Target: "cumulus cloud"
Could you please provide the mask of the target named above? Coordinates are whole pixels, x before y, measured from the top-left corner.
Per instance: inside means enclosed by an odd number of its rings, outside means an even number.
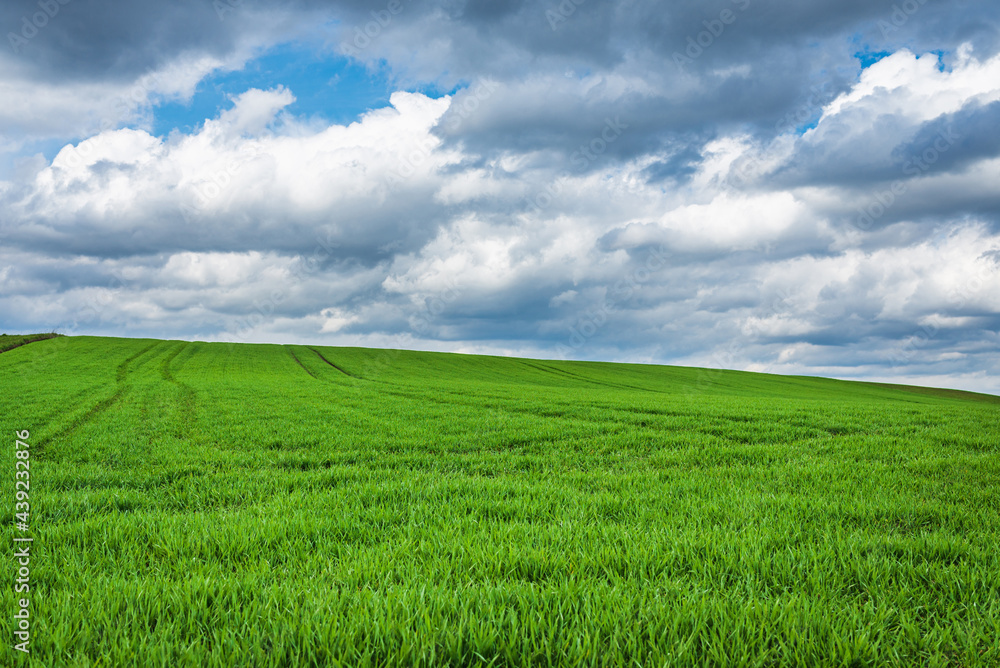
[[[972,35],[950,2],[899,15],[867,3],[741,2],[702,4],[583,3],[565,17],[545,3],[403,3],[385,16],[364,3],[253,4],[180,36],[186,14],[162,8],[129,24],[163,40],[162,49],[147,49],[112,25],[93,62],[69,77],[55,66],[88,42],[77,33],[65,49],[55,47],[55,30],[31,45],[37,59],[0,77],[0,88],[39,76],[22,108],[0,113],[8,140],[66,132],[154,68],[160,82],[139,92],[131,118],[84,133],[46,159],[31,158],[0,186],[0,309],[9,328],[256,341],[299,341],[702,365],[948,385],[998,392],[1000,309],[1000,147],[994,135],[1000,94],[995,5],[974,2],[981,28]],[[393,74],[390,102],[343,125],[292,114],[296,90],[282,81],[233,94],[228,107],[189,131],[157,136],[138,119],[165,97],[183,98],[211,70],[241,67],[257,46],[286,39],[291,33]],[[137,63],[113,65],[107,59],[133,48]],[[714,22],[726,9],[735,17],[720,30]],[[858,59],[876,50],[880,57],[861,70]]]
[[[17,184],[6,195],[6,208],[15,219],[2,227],[9,240],[38,250],[106,256],[145,254],[166,250],[276,250],[303,253],[313,250],[317,240],[355,254],[354,258],[372,261],[390,247],[397,250],[420,243],[434,233],[433,216],[442,207],[434,202],[428,179],[438,168],[457,159],[449,151],[435,151],[440,142],[428,132],[449,103],[406,92],[392,94],[393,107],[373,111],[349,126],[332,126],[316,131],[280,114],[293,99],[291,92],[280,88],[271,91],[251,90],[235,98],[233,107],[190,134],[159,138],[137,129],[110,130],[65,148],[27,183]],[[403,200],[409,196],[423,197],[425,211],[409,208]]]

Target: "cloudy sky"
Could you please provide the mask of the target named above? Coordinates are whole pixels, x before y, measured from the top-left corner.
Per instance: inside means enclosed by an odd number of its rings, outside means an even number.
[[[0,9],[0,284],[0,328],[12,332],[56,329],[65,333],[258,342],[303,342],[677,364],[914,383],[1000,393],[1000,6],[995,0],[776,0],[350,1],[183,0],[169,3],[86,0],[9,0]]]

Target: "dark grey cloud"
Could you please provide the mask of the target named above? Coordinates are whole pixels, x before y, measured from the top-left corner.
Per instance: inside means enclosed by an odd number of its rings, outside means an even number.
[[[860,67],[855,51],[892,51],[905,46],[919,52],[936,49],[950,54],[958,45],[967,13],[978,16],[983,34],[996,35],[1000,10],[986,3],[970,3],[960,11],[953,5],[923,4],[912,15],[894,16],[894,6],[868,3],[770,3],[740,1],[724,3],[584,3],[552,29],[544,15],[559,5],[534,2],[505,6],[502,21],[483,26],[476,15],[455,11],[447,15],[445,34],[476,36],[468,42],[452,37],[448,47],[449,71],[456,77],[487,73],[505,83],[507,94],[484,104],[491,109],[473,127],[463,128],[462,137],[466,144],[484,153],[508,146],[537,150],[548,146],[572,153],[611,110],[632,121],[632,140],[618,144],[614,155],[625,160],[645,151],[656,152],[663,143],[679,133],[694,131],[713,133],[718,127],[746,126],[762,136],[772,136],[790,118],[815,109],[852,84]],[[608,77],[638,72],[645,86],[608,96],[603,85],[584,91],[568,91],[558,80],[566,72]],[[546,97],[547,104],[532,102],[532,88],[520,85],[527,73],[536,78],[550,76],[556,83],[554,95]],[[984,58],[994,53],[993,41],[983,39],[978,52]],[[675,65],[675,53],[685,57],[683,67]],[[404,42],[410,39],[404,25],[399,32]],[[512,58],[510,52],[525,52],[524,58]],[[732,23],[720,24],[722,12]],[[563,51],[564,39],[573,50]]]
[[[794,159],[768,176],[773,184],[785,187],[801,185],[834,185],[852,188],[865,187],[897,181],[912,181],[934,175],[959,170],[977,160],[1000,156],[1000,141],[995,130],[1000,119],[1000,102],[982,103],[973,101],[956,112],[943,114],[916,126],[905,118],[891,112],[879,114],[860,109],[831,120],[816,141],[803,144]],[[865,126],[868,131],[848,136],[848,128]]]
[[[455,134],[447,131],[449,117],[442,120],[441,135],[462,140],[469,149],[488,156],[503,150],[559,150],[565,159],[591,140],[607,117],[620,116],[631,130],[606,151],[610,159],[625,160],[652,153],[686,133],[713,134],[721,127],[746,127],[770,137],[784,121],[848,88],[859,70],[854,50],[937,49],[950,54],[962,40],[974,39],[981,57],[990,55],[997,42],[1000,11],[994,2],[923,3],[913,0],[916,12],[899,14],[893,3],[760,1],[576,3],[536,2],[400,2],[392,13],[388,3],[308,1],[285,3],[245,0],[123,3],[77,0],[61,5],[55,0],[58,10],[16,56],[18,65],[30,68],[33,78],[46,81],[129,80],[176,60],[182,53],[226,57],[241,47],[264,46],[297,36],[314,40],[326,33],[333,49],[352,42],[356,29],[375,22],[379,34],[356,57],[374,62],[382,59],[405,82],[438,81],[446,87],[488,76],[503,84],[504,95],[484,101],[487,112]],[[0,23],[16,34],[23,19],[39,11],[37,2],[18,0],[0,8]],[[598,79],[596,86],[564,86],[566,73]],[[553,95],[539,96],[536,89],[551,87]],[[675,53],[688,60],[681,68],[675,62]],[[535,89],[524,84],[528,78],[538,81]],[[977,28],[969,35],[972,15]]]
[[[191,50],[223,56],[235,47],[242,34],[250,28],[248,14],[237,12],[221,21],[211,1],[181,0],[177,2],[108,2],[81,0],[42,2],[35,0],[14,0],[0,5],[0,26],[4,29],[7,57],[14,50],[22,63],[30,67],[34,75],[49,81],[122,79],[129,80],[146,71],[166,64],[180,54]]]
[[[994,161],[1000,151],[996,64],[1000,7],[994,2],[735,1],[683,2],[357,1],[119,3],[54,0],[58,9],[29,40],[0,54],[0,86],[25,90],[25,105],[0,111],[0,150],[35,137],[92,138],[98,155],[83,165],[28,159],[0,185],[0,308],[6,329],[63,326],[70,332],[364,344],[690,364],[873,378],[943,379],[948,384],[997,390],[999,201]],[[224,62],[229,66],[293,39],[331,58],[341,51],[388,74],[396,89],[460,89],[451,102],[404,94],[352,127],[325,127],[322,118],[273,120],[292,98],[285,90],[258,91],[194,132],[163,138],[113,128],[137,125],[133,113],[99,131],[81,133],[82,120],[113,114],[102,103],[158,70],[176,98]],[[20,0],[0,6],[0,26],[16,33],[39,4]],[[944,134],[955,140],[914,174],[907,168]],[[137,103],[141,113],[156,114],[156,84]],[[225,177],[226,159],[253,152]],[[219,190],[190,212],[213,182]]]
[[[667,179],[672,179],[683,182],[687,180],[695,173],[702,158],[701,148],[705,143],[701,142],[688,142],[664,159],[655,162],[644,170],[650,181],[661,181]]]
[[[980,159],[1000,157],[1000,133],[996,132],[1000,124],[1000,100],[985,105],[975,103],[967,105],[957,112],[939,116],[920,127],[911,141],[895,149],[894,158],[901,163],[904,175],[922,175],[959,170]]]

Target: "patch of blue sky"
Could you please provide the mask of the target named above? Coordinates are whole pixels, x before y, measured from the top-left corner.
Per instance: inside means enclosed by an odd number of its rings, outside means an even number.
[[[876,51],[864,50],[853,53],[853,57],[859,60],[862,69],[866,69],[883,59],[891,55],[892,52],[885,50]]]
[[[277,46],[249,62],[241,70],[214,73],[201,81],[191,99],[184,102],[168,102],[157,105],[153,111],[153,133],[162,137],[174,130],[191,133],[206,120],[217,116],[219,112],[232,106],[232,98],[252,88],[266,90],[284,86],[295,96],[295,102],[286,108],[287,112],[298,117],[323,120],[332,123],[347,124],[356,120],[368,110],[387,106],[393,89],[391,75],[383,68],[372,69],[344,56],[317,49],[312,45],[294,42]]]
[[[241,70],[212,73],[200,82],[190,100],[155,103],[150,114],[143,114],[143,122],[124,123],[125,128],[142,126],[157,136],[165,137],[174,131],[189,134],[196,131],[206,120],[217,117],[221,111],[232,107],[232,98],[252,88],[265,90],[284,86],[297,98],[285,111],[298,117],[327,123],[348,124],[357,120],[367,111],[388,106],[391,93],[402,89],[385,66],[371,67],[345,56],[302,42],[289,42],[272,48],[250,61]],[[24,159],[40,153],[49,161],[68,143],[77,143],[100,130],[96,128],[86,136],[30,142],[12,155],[22,165]],[[464,81],[447,88],[430,81],[409,85],[405,89],[435,98],[456,93],[473,82]],[[19,170],[8,163],[0,172],[0,178],[11,178]]]

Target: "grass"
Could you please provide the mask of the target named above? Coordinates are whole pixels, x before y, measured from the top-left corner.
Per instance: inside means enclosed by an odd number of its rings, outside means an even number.
[[[61,335],[54,333],[47,333],[24,335],[16,335],[0,334],[0,353],[5,352],[29,343],[54,338]]]
[[[367,349],[61,337],[0,354],[0,409],[8,471],[13,471],[13,430],[31,429],[32,666],[541,665],[1000,666],[1000,456],[1000,397],[809,378],[654,366],[545,361]],[[1,598],[9,621],[17,598],[7,583]],[[25,663],[5,642],[2,665]],[[14,560],[4,559],[4,582],[14,583]],[[7,545],[16,532],[4,522]]]

